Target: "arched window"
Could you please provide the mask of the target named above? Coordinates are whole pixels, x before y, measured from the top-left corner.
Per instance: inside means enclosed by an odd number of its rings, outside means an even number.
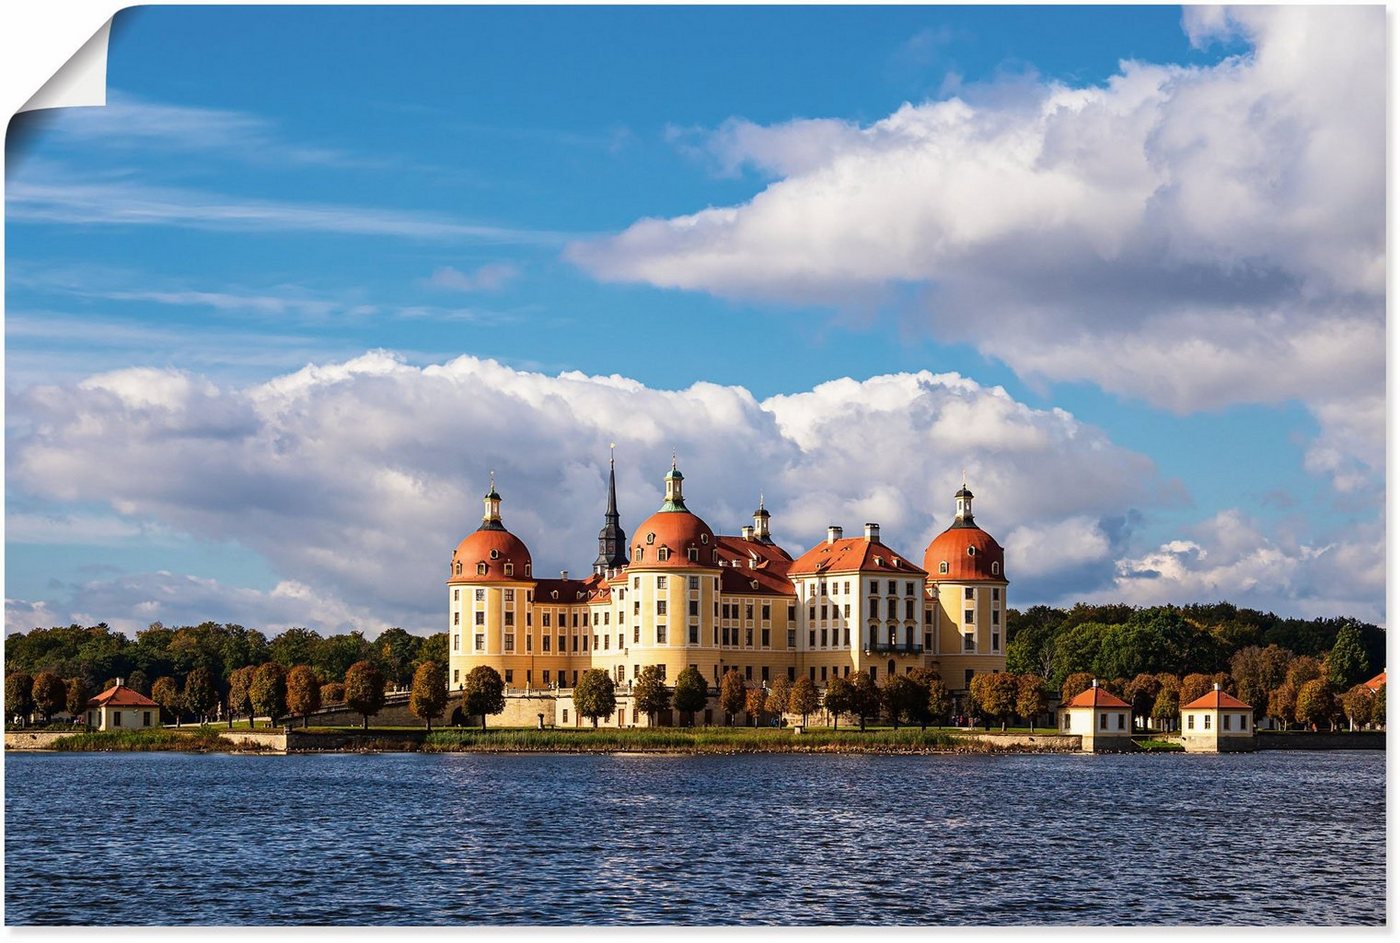
[[[991,571],[993,575],[998,575],[1000,566],[998,561],[994,561],[991,565]]]
[[[967,549],[967,553],[969,557],[974,557],[977,553],[975,546],[969,545]]]
[[[484,562],[479,562],[477,568],[477,574],[483,576],[487,574],[487,564]]]
[[[689,560],[698,562],[698,549],[694,547],[690,547],[687,551],[688,558]]]
[[[636,562],[643,562],[645,553],[644,548],[640,545],[636,546],[635,558]]]
[[[514,571],[513,563],[508,562],[504,564],[504,575],[508,576],[512,576]]]
[[[648,533],[646,536],[646,544],[649,545],[653,544],[655,539],[655,533]]]
[[[669,551],[667,547],[663,547],[658,550],[657,558],[659,562],[665,562],[669,557]]]
[[[531,574],[531,563],[527,562],[525,565],[525,574],[528,578]]]
[[[455,564],[455,571],[457,575],[461,574],[463,569],[460,561]]]
[[[949,570],[949,565],[947,561],[941,561],[939,567],[939,571],[940,575],[944,575],[948,574]]]

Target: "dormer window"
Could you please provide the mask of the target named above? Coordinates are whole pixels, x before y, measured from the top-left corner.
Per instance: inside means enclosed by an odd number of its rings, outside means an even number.
[[[525,565],[525,576],[531,576],[531,563],[527,562]]]
[[[949,573],[949,563],[946,561],[941,561],[939,565],[939,571],[940,575],[945,575]]]
[[[657,558],[659,562],[664,562],[668,560],[669,556],[669,549],[665,547],[659,548]]]
[[[461,575],[463,569],[462,564],[460,561],[455,564],[455,571],[457,575]]]
[[[640,545],[636,546],[635,561],[639,563],[643,561],[645,552],[644,548]]]
[[[702,533],[700,536],[701,542],[707,544],[709,535]]]
[[[976,550],[975,546],[969,545],[967,549],[967,553],[969,557],[975,557],[977,551]]]
[[[514,571],[513,563],[508,562],[504,564],[504,575],[508,576],[512,576]]]
[[[487,564],[484,562],[479,562],[477,568],[477,575],[483,576],[487,574]]]
[[[694,547],[691,547],[687,549],[688,560],[698,562],[698,549]]]
[[[991,573],[998,576],[1000,568],[999,562],[994,561],[991,565]]]

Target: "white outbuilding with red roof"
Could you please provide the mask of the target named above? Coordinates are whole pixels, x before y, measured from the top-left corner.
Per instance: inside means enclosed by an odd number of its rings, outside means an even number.
[[[1090,688],[1080,693],[1059,708],[1059,734],[1081,735],[1081,748],[1085,753],[1136,749],[1130,737],[1133,731],[1130,705],[1100,686],[1096,678]]]
[[[1255,728],[1253,720],[1253,707],[1221,690],[1217,682],[1211,691],[1181,707],[1181,742],[1187,752],[1224,752],[1251,751],[1256,749]]]
[[[113,730],[140,729],[160,726],[160,709],[156,702],[123,684],[123,679],[118,678],[115,685],[89,700],[87,706],[87,721],[89,726],[98,730]]]

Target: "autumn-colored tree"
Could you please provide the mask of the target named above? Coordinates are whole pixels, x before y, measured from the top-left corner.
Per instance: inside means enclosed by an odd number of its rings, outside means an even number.
[[[694,727],[694,716],[696,712],[704,710],[708,701],[708,686],[703,677],[696,668],[688,666],[678,674],[673,695],[673,702],[676,709],[689,719],[690,725]]]
[[[286,713],[286,671],[278,662],[266,662],[255,669],[249,692],[256,714],[266,714],[269,718],[269,726],[274,726],[278,717]]]
[[[367,730],[369,717],[378,713],[384,705],[386,679],[378,666],[374,661],[367,659],[352,664],[347,670],[345,676],[345,702],[350,709],[362,715],[362,729]]]
[[[1124,697],[1131,706],[1134,718],[1147,718],[1151,716],[1152,709],[1163,685],[1157,676],[1149,673],[1140,673],[1125,685]]]
[[[53,714],[62,709],[66,701],[66,685],[62,678],[54,672],[44,671],[36,675],[33,682],[32,693],[34,709],[41,715],[46,724],[50,721]]]
[[[845,678],[837,677],[829,680],[824,697],[824,706],[833,719],[833,729],[839,729],[839,715],[852,713],[854,701],[854,688],[851,681]],[[786,701],[782,709],[786,709]],[[790,690],[788,700],[790,702]]]
[[[616,709],[615,685],[607,670],[594,668],[584,672],[574,690],[573,701],[579,715],[590,719],[594,728],[597,728],[599,718],[612,715]]]
[[[661,667],[654,665],[649,665],[642,668],[633,684],[633,702],[635,709],[645,714],[651,726],[656,726],[658,713],[671,709],[671,693],[668,689]]]
[[[1017,693],[1015,707],[1015,712],[1026,720],[1033,734],[1035,717],[1047,709],[1047,700],[1044,688],[1044,680],[1038,673],[1030,672],[1017,676]]]
[[[1372,709],[1372,723],[1377,726],[1384,728],[1386,725],[1386,683],[1382,683],[1376,692],[1375,699]]]
[[[1302,685],[1308,681],[1323,677],[1323,665],[1318,659],[1308,655],[1299,655],[1290,661],[1286,674],[1285,681],[1297,690],[1301,690]]]
[[[233,671],[229,677],[228,700],[228,726],[232,727],[234,716],[248,714],[250,728],[253,722],[253,707],[249,693],[255,669],[251,666],[244,666]]]
[[[431,731],[432,720],[444,714],[448,696],[445,669],[433,660],[419,663],[412,676],[409,707],[414,716],[425,721],[427,730]]]
[[[1368,674],[1369,664],[1362,642],[1359,626],[1355,621],[1349,620],[1339,631],[1333,646],[1326,656],[1324,668],[1326,678],[1335,689],[1343,689],[1362,680]]]
[[[911,722],[917,722],[924,730],[934,719],[934,715],[931,709],[930,700],[931,687],[935,681],[941,683],[941,675],[934,669],[923,667],[917,667],[906,675],[917,685],[919,690],[920,702],[909,714]]]
[[[930,718],[940,725],[946,724],[951,708],[951,697],[946,685],[941,679],[934,679],[928,683],[928,711]]]
[[[1175,675],[1168,673],[1159,673],[1156,677],[1160,685],[1160,689],[1151,709],[1151,717],[1158,722],[1157,729],[1173,730],[1179,721],[1180,711],[1180,681]]]
[[[486,730],[486,716],[501,714],[505,710],[504,682],[499,673],[489,666],[482,665],[475,668],[466,675],[461,691],[462,699],[462,712],[466,717],[481,716],[482,730]],[[579,700],[575,692],[575,704]]]
[[[760,686],[746,689],[745,712],[748,718],[752,720],[754,727],[758,727],[768,698],[767,694]]]
[[[308,665],[302,664],[291,667],[286,680],[286,694],[287,708],[290,713],[302,715],[304,727],[309,726],[309,714],[320,709],[322,701],[321,686],[314,670]]]
[[[865,731],[867,718],[877,716],[881,707],[880,692],[873,678],[868,673],[861,671],[851,679],[852,697],[849,713],[855,714],[858,718],[861,730]]]
[[[218,692],[214,682],[214,675],[208,667],[198,666],[189,671],[185,679],[182,694],[182,703],[183,709],[198,718],[200,723],[204,723],[210,711],[217,702]]]
[[[1215,682],[1211,676],[1199,673],[1193,673],[1185,676],[1182,680],[1179,695],[1181,706],[1188,705],[1211,691]]]
[[[1315,731],[1320,724],[1328,723],[1335,714],[1334,697],[1326,679],[1318,677],[1306,682],[1299,688],[1297,700],[1294,710],[1295,715],[1300,722],[1310,725]]]
[[[1267,716],[1277,721],[1283,729],[1287,729],[1298,719],[1295,712],[1298,696],[1298,688],[1286,681],[1270,693],[1267,708]]]
[[[129,688],[145,696],[150,696],[150,683],[144,671],[137,669],[131,672],[124,680],[124,685]]]
[[[90,693],[87,682],[79,676],[68,679],[65,686],[66,690],[66,706],[73,719],[83,723],[86,727],[87,711],[87,704],[90,699]]]
[[[160,676],[152,685],[151,697],[161,708],[164,712],[174,717],[177,727],[180,726],[180,713],[183,705],[178,684],[172,676]]]
[[[34,678],[24,671],[13,671],[5,677],[5,707],[8,717],[19,717],[27,719],[34,710],[33,688]]]
[[[984,715],[1001,721],[1002,731],[1006,729],[1007,719],[1014,712],[1019,691],[1019,678],[1008,672],[987,672],[975,674],[969,687],[969,691],[975,703]]]
[[[1357,684],[1347,691],[1341,698],[1341,703],[1343,710],[1349,721],[1350,729],[1354,730],[1364,727],[1371,722],[1371,717],[1375,699],[1373,693],[1363,684]]]
[[[819,708],[821,703],[820,696],[815,684],[810,677],[801,677],[793,684],[789,698],[789,712],[802,715],[804,727],[808,722],[808,716]]]
[[[721,678],[720,683],[719,706],[726,716],[726,724],[732,726],[734,716],[743,710],[746,699],[746,691],[743,676],[736,670],[732,668],[727,670]]]
[[[792,684],[786,677],[781,677],[772,683],[764,706],[768,713],[781,717],[786,712],[790,699]]]
[[[1065,680],[1061,690],[1061,700],[1066,703],[1082,692],[1092,687],[1095,677],[1093,673],[1081,671],[1070,674]]]
[[[344,684],[339,682],[332,682],[320,685],[321,705],[340,704],[344,702],[345,692]]]
[[[884,716],[888,718],[897,730],[902,720],[917,722],[918,716],[925,710],[928,690],[907,675],[894,674],[889,676],[880,687],[881,703]]]
[[[1235,696],[1253,707],[1258,718],[1267,715],[1269,695],[1286,681],[1288,664],[1293,654],[1274,643],[1266,647],[1248,646],[1236,651],[1229,660],[1230,672],[1235,684]]]

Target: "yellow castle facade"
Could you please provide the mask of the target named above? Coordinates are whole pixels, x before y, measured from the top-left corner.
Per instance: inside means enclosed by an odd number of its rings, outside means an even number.
[[[470,670],[486,664],[503,676],[508,694],[532,699],[525,716],[545,715],[544,722],[575,726],[567,701],[581,674],[594,668],[606,670],[616,683],[621,707],[610,724],[646,723],[627,702],[628,689],[646,666],[658,666],[670,683],[687,667],[696,668],[716,692],[721,675],[733,668],[753,687],[806,675],[822,689],[830,679],[866,672],[877,682],[921,667],[936,670],[954,696],[966,691],[974,673],[1004,670],[1007,585],[1003,548],[973,521],[971,493],[964,487],[956,493],[954,522],[925,548],[922,566],[882,542],[878,523],[866,523],[860,536],[845,536],[842,527],[831,525],[825,539],[795,558],[771,538],[771,517],[762,502],[738,535],[717,534],[685,504],[683,476],[674,463],[665,477],[662,506],[628,536],[621,526],[612,466],[598,555],[587,578],[537,578],[527,546],[505,527],[493,479],[480,527],[460,542],[451,559],[448,582],[449,687],[457,691]]]

